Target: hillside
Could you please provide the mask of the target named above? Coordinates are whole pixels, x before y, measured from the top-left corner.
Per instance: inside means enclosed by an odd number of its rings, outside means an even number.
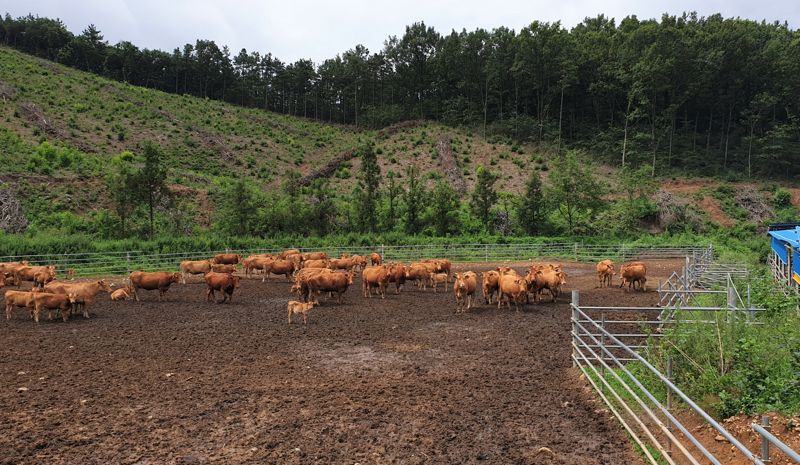
[[[58,226],[57,214],[69,211],[79,216],[112,209],[104,178],[112,171],[112,159],[127,151],[138,154],[144,141],[154,141],[163,148],[169,169],[168,185],[196,224],[204,228],[211,224],[215,206],[212,191],[232,178],[243,178],[262,193],[278,192],[292,175],[299,176],[299,185],[306,185],[316,173],[327,179],[332,194],[346,196],[353,190],[361,160],[351,155],[366,141],[374,140],[378,163],[385,178],[391,171],[402,182],[406,167],[416,165],[425,184],[429,189],[437,179],[446,179],[463,201],[475,187],[477,166],[484,165],[500,176],[495,186],[499,192],[521,193],[532,169],[537,168],[546,183],[551,165],[547,146],[517,143],[497,135],[484,138],[476,132],[424,121],[407,121],[374,132],[226,104],[219,101],[169,93],[123,84],[28,55],[0,46],[0,180],[19,198],[28,219]],[[671,201],[690,205],[706,221],[726,227],[763,218],[747,214],[735,200],[725,201],[725,194],[732,184],[714,180],[688,181],[665,179],[662,188],[673,196]],[[753,183],[743,184],[765,204],[771,200],[775,185]],[[618,179],[617,169],[599,165],[596,172],[612,189],[611,198]],[[793,190],[792,203],[798,207],[800,192]]]

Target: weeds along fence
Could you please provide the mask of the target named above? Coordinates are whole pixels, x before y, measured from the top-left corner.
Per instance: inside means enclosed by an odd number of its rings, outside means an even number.
[[[756,464],[769,463],[772,448],[800,464],[800,456],[768,431],[768,426],[753,424],[752,428],[762,439],[759,455],[750,450],[702,409],[673,382],[673,365],[671,357],[666,360],[666,373],[653,366],[650,349],[665,341],[665,326],[677,324],[719,324],[719,318],[740,320],[746,324],[755,323],[754,314],[764,310],[750,307],[749,297],[743,298],[736,286],[736,277],[742,277],[742,267],[711,264],[712,254],[687,256],[685,268],[658,286],[661,305],[653,307],[615,307],[581,306],[579,291],[573,291],[571,309],[573,365],[580,369],[592,387],[640,448],[647,461],[652,464],[703,463],[722,464],[722,460],[714,455],[695,434],[697,429],[690,429],[674,410],[678,401],[712,428],[746,459]],[[705,298],[709,293],[720,294],[714,299]],[[717,306],[708,303],[725,302]],[[722,280],[723,286],[716,284]]]
[[[425,258],[447,258],[454,262],[485,262],[522,261],[541,258],[551,258],[578,261],[597,261],[608,258],[619,261],[655,259],[671,259],[705,254],[714,256],[712,247],[684,246],[647,246],[620,244],[602,245],[575,243],[545,243],[541,244],[445,244],[357,247],[337,247],[317,248],[313,250],[326,252],[332,257],[357,254],[369,256],[373,252],[379,252],[385,260],[407,262]],[[0,262],[26,260],[35,265],[53,264],[61,272],[72,269],[77,277],[126,275],[131,271],[140,270],[144,271],[177,270],[181,261],[205,259],[219,253],[239,253],[244,256],[259,253],[279,253],[279,249],[262,248],[258,249],[237,249],[178,253],[146,254],[140,251],[93,253],[81,253],[54,255],[17,255],[0,257]],[[312,250],[299,248],[302,252]]]

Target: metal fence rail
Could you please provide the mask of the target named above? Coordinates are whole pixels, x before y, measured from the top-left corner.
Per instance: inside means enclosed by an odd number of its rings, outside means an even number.
[[[614,332],[612,324],[627,321],[607,320],[605,312],[657,310],[657,308],[638,309],[634,307],[581,307],[579,291],[573,291],[571,307],[572,343],[572,360],[575,367],[579,368],[611,412],[620,422],[640,448],[648,461],[654,465],[665,462],[671,464],[688,462],[694,464],[709,463],[721,465],[722,461],[708,450],[703,444],[673,413],[673,400],[676,396],[746,458],[754,464],[762,465],[769,460],[769,444],[773,445],[793,460],[798,461],[798,454],[756,424],[753,428],[768,442],[766,446],[762,445],[761,457],[751,451],[701,408],[672,382],[672,360],[667,361],[667,373],[663,373],[653,366],[638,350],[645,346],[623,341],[626,337],[651,337],[656,334],[645,331],[635,334]],[[666,401],[662,402],[626,365],[631,362],[637,363],[658,380],[667,392]],[[726,311],[728,308],[694,307],[698,311]],[[626,323],[650,324],[656,322],[644,320]],[[598,311],[602,313],[600,321],[594,316]]]
[[[713,255],[712,247],[682,246],[647,246],[622,244],[602,245],[563,242],[559,243],[524,244],[439,244],[384,246],[300,248],[301,251],[317,250],[326,252],[333,257],[348,254],[368,255],[373,252],[379,252],[385,260],[407,262],[425,258],[446,258],[456,262],[523,261],[542,258],[550,258],[579,261],[597,261],[607,258],[620,260],[681,258],[687,255]],[[54,264],[60,272],[73,268],[77,277],[125,275],[134,270],[154,271],[159,270],[177,270],[179,263],[185,260],[197,260],[210,257],[218,253],[239,253],[243,255],[258,253],[278,253],[280,249],[268,248],[259,248],[148,254],[141,251],[132,251],[89,253],[22,255],[0,257],[0,262],[26,260],[35,265]]]

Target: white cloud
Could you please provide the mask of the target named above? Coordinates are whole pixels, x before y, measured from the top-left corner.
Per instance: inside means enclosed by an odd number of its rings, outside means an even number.
[[[469,0],[410,0],[406,1],[366,0],[314,1],[259,0],[229,0],[224,2],[211,0],[82,0],[68,1],[46,0],[5,0],[3,9],[16,16],[29,14],[61,18],[72,31],[78,33],[90,23],[96,24],[110,43],[128,40],[141,47],[156,48],[168,51],[200,38],[215,40],[219,46],[228,45],[234,55],[241,47],[251,51],[269,52],[287,62],[307,57],[317,62],[343,52],[361,43],[374,52],[382,49],[384,40],[390,35],[403,35],[405,26],[417,21],[423,21],[441,33],[457,30],[505,26],[518,30],[535,20],[551,22],[560,20],[565,27],[571,27],[585,19],[602,13],[619,20],[632,13],[642,18],[659,18],[664,11],[673,14],[696,10],[702,17],[719,12],[726,17],[739,17],[771,21],[788,21],[791,27],[800,26],[800,3],[792,0],[759,3],[742,0],[707,0],[703,2],[680,0],[667,1],[609,0],[563,0],[559,2],[548,0],[496,0],[492,2]]]

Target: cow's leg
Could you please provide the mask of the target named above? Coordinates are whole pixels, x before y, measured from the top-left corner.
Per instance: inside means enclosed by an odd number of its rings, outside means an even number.
[[[33,318],[36,324],[37,323],[38,325],[39,321],[39,317],[41,310],[41,306],[37,304],[37,305],[34,306],[33,311]]]
[[[132,288],[134,296],[136,302],[138,302],[140,301],[137,290],[137,287],[134,285]]]
[[[292,314],[292,310],[290,307],[288,310],[288,324],[292,324],[292,318],[291,320]]]
[[[307,311],[302,313],[303,319],[303,324],[306,325],[307,325],[307,315],[308,315]]]

